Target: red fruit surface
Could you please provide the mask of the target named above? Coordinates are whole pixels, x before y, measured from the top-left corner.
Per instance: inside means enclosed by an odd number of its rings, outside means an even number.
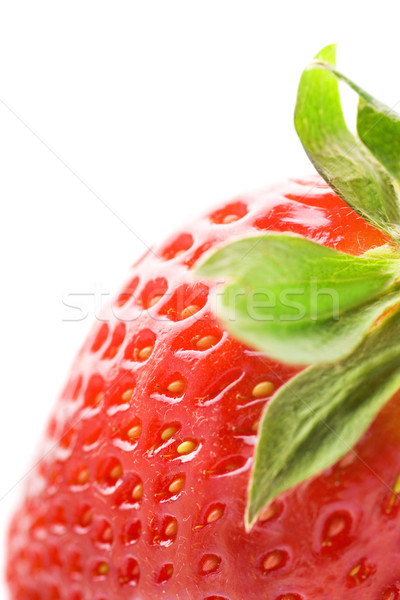
[[[127,285],[93,330],[77,358],[47,429],[40,461],[30,477],[23,502],[13,518],[9,536],[8,579],[12,600],[398,600],[400,596],[400,499],[390,491],[400,474],[400,396],[391,400],[352,452],[330,469],[279,497],[267,508],[249,534],[244,530],[244,512],[258,420],[273,391],[295,374],[295,368],[277,363],[233,340],[213,319],[208,284],[194,280],[190,268],[211,248],[237,238],[269,230],[290,231],[339,250],[359,254],[388,240],[345,205],[318,177],[303,181],[291,181],[252,195],[244,195],[200,219],[147,254],[132,269]]]

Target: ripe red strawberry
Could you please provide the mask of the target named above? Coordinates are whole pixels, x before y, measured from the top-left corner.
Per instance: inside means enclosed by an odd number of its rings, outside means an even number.
[[[395,563],[400,552],[398,518],[399,501],[381,482],[395,482],[400,473],[399,402],[394,398],[358,445],[359,461],[350,455],[310,483],[306,482],[271,505],[250,533],[245,533],[243,516],[258,419],[272,392],[294,374],[294,369],[270,360],[238,343],[219,327],[212,316],[207,283],[192,281],[191,268],[211,246],[257,232],[271,230],[294,232],[342,251],[359,254],[386,241],[385,237],[348,208],[319,178],[297,182],[292,181],[251,196],[244,196],[220,207],[145,255],[132,270],[127,285],[88,338],[73,367],[71,376],[47,429],[41,460],[30,479],[24,502],[13,519],[9,542],[8,578],[13,600],[117,600],[127,599],[222,600],[287,600],[337,598],[391,600],[400,597],[400,572]]]
[[[357,140],[347,131],[340,110],[332,47],[321,52],[316,67],[303,74],[296,111],[296,128],[315,165],[342,198],[318,177],[281,184],[259,193],[241,197],[217,209],[149,252],[133,268],[125,287],[94,328],[78,356],[47,430],[37,465],[29,477],[25,497],[10,526],[7,575],[12,600],[348,600],[400,600],[400,409],[399,378],[400,365],[399,276],[400,205],[394,180],[400,181],[396,149],[381,143],[396,131],[400,120],[347,80],[361,97]],[[296,357],[290,345],[291,334],[320,369],[303,369],[270,358],[237,340],[216,319],[210,280],[194,278],[194,269],[212,251],[258,234],[256,244],[275,243],[275,249],[304,248],[302,255],[278,264],[278,284],[294,271],[306,291],[315,274],[345,301],[338,319],[320,313],[306,312],[293,328],[284,323],[270,343]],[[248,292],[260,274],[253,262],[245,280]],[[280,438],[265,457],[265,442],[278,430]],[[358,438],[354,451],[337,451],[337,435],[348,450]],[[303,341],[308,335],[319,344],[317,353]],[[244,274],[241,259],[228,269]],[[256,507],[253,490],[263,488]],[[246,506],[252,529],[244,527]],[[337,344],[331,331],[338,333],[342,343]],[[383,135],[370,135],[378,125]],[[274,263],[277,255],[261,258],[270,262]],[[252,482],[249,511],[248,492],[250,477]],[[310,281],[301,280],[309,268]]]

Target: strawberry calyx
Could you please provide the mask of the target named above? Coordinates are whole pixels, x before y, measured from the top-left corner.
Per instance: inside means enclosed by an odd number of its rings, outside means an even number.
[[[239,240],[219,249],[197,268],[197,275],[224,283],[216,291],[216,314],[227,330],[241,341],[284,363],[310,365],[278,390],[266,407],[260,425],[246,509],[246,527],[251,527],[264,507],[281,493],[328,468],[353,448],[380,410],[400,386],[400,202],[399,198],[400,168],[400,117],[339,72],[335,66],[335,46],[328,46],[321,51],[303,73],[300,81],[295,112],[295,127],[308,156],[323,178],[348,205],[368,222],[388,236],[388,243],[361,256],[345,254],[295,235],[275,232]],[[341,106],[338,81],[346,82],[359,96],[356,137],[346,125]]]

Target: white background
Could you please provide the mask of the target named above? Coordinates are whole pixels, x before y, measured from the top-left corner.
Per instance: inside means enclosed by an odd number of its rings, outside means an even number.
[[[0,3],[0,185],[1,305],[0,534],[3,541],[6,522],[22,488],[18,481],[24,476],[33,450],[74,355],[94,318],[93,300],[84,302],[88,317],[80,322],[64,321],[72,315],[62,303],[68,293],[113,293],[144,248],[129,227],[148,245],[170,233],[181,222],[223,199],[288,176],[307,174],[312,171],[293,130],[292,117],[298,80],[304,66],[323,45],[339,43],[338,62],[348,75],[391,106],[400,101],[400,10],[397,2],[359,2],[216,0],[126,0],[10,1]]]

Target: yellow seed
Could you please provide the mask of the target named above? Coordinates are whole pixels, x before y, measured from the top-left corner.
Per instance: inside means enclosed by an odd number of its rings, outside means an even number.
[[[89,481],[89,471],[87,468],[84,468],[78,473],[77,478],[77,482],[82,485],[83,485]]]
[[[389,515],[395,503],[397,497],[396,494],[392,494],[389,501],[387,506],[386,509],[386,513]]]
[[[109,567],[107,563],[103,562],[99,564],[97,568],[97,573],[100,575],[107,575],[109,571]]]
[[[133,394],[134,389],[127,389],[122,395],[121,397],[124,403],[125,402],[129,402]]]
[[[130,428],[127,434],[129,438],[137,438],[140,436],[141,432],[141,425],[138,424]]]
[[[94,400],[94,405],[97,406],[103,401],[104,397],[104,393],[102,392],[101,392],[97,394]]]
[[[400,493],[400,475],[399,475],[394,484],[393,489],[393,493],[392,493],[387,506],[386,511],[389,515]]]
[[[210,511],[207,516],[207,523],[212,523],[218,520],[222,517],[223,513],[223,509],[220,507],[216,507]]]
[[[122,467],[120,464],[116,464],[111,470],[109,474],[110,478],[114,479],[118,479],[121,477],[122,473]]]
[[[196,446],[196,443],[191,440],[184,440],[177,448],[178,455],[179,454],[188,454],[192,452]]]
[[[161,434],[161,438],[163,441],[167,441],[168,440],[176,433],[177,429],[178,428],[174,426],[170,426],[163,430]]]
[[[103,542],[109,542],[113,540],[113,532],[111,527],[106,527],[102,533],[101,538]]]
[[[211,335],[207,335],[197,340],[196,345],[197,348],[201,350],[206,350],[210,348],[216,344],[218,340],[215,336]]]
[[[108,354],[109,358],[113,358],[117,353],[119,349],[119,346],[113,346],[108,350]]]
[[[198,306],[196,305],[191,305],[189,306],[184,308],[181,314],[182,318],[185,319],[191,316],[196,313],[200,310]]]
[[[149,308],[154,306],[163,296],[161,295],[155,295],[149,300],[148,305]]]
[[[143,487],[142,483],[138,483],[133,489],[132,494],[132,498],[136,500],[140,500],[142,498],[143,494]]]
[[[215,571],[217,569],[219,562],[216,556],[210,555],[204,561],[201,568],[204,573],[207,573]]]
[[[239,217],[237,215],[233,214],[228,214],[222,219],[222,223],[225,224],[229,224],[238,220]]]
[[[281,564],[283,559],[281,552],[278,549],[277,551],[273,551],[268,554],[264,560],[263,565],[264,569],[267,571],[271,570],[275,568]]]
[[[168,385],[167,390],[171,393],[180,393],[184,391],[185,387],[185,382],[182,380],[177,380],[173,381]]]
[[[254,386],[254,387],[252,391],[252,396],[258,398],[264,397],[269,395],[273,392],[275,387],[273,383],[269,381],[263,381]]]
[[[170,493],[175,494],[179,493],[183,488],[184,486],[184,480],[181,476],[172,481],[168,489]]]
[[[82,515],[80,521],[80,525],[82,526],[86,526],[90,524],[92,520],[92,511],[89,507]]]
[[[275,504],[271,504],[264,508],[260,513],[258,518],[260,522],[265,522],[269,520],[275,516],[277,512],[277,509]]]
[[[350,571],[349,575],[352,577],[356,576],[360,570],[361,566],[362,565],[358,564]]]
[[[175,520],[171,520],[166,526],[164,532],[167,537],[173,537],[176,535],[178,527],[177,525],[177,521],[174,519]]]
[[[330,538],[334,537],[338,535],[344,531],[346,527],[346,522],[344,518],[340,516],[338,516],[333,518],[329,525],[329,527],[327,533],[327,537]]]
[[[139,360],[143,361],[148,359],[152,353],[154,348],[154,346],[146,346],[139,351],[138,356]]]

